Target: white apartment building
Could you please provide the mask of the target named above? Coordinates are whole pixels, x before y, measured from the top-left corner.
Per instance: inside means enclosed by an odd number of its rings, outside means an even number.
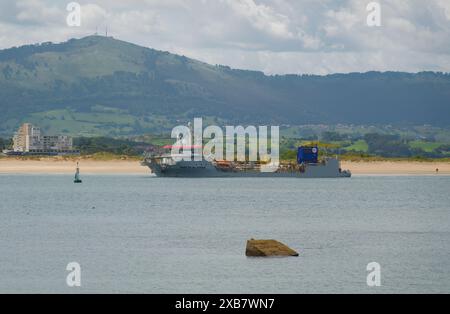
[[[14,141],[13,150],[18,153],[41,154],[75,154],[80,152],[73,150],[73,142],[71,137],[62,135],[56,136],[43,135],[40,128],[28,123],[24,123],[19,129],[14,136],[13,141]]]

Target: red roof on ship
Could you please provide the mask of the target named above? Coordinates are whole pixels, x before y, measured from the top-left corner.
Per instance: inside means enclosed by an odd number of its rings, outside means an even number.
[[[185,145],[187,146],[181,145],[180,146],[174,145],[167,145],[162,148],[164,149],[200,149],[204,148],[200,145],[191,145],[193,146]]]

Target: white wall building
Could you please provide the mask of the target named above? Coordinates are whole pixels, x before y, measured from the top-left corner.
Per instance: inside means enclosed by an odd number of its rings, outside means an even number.
[[[14,142],[13,148],[14,152],[22,153],[41,154],[70,154],[79,153],[78,151],[74,151],[72,138],[68,136],[53,136],[43,135],[40,128],[36,127],[29,123],[24,123],[19,129],[14,136],[13,140]]]

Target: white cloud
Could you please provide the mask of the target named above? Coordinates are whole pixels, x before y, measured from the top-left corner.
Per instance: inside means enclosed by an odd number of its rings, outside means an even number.
[[[290,21],[288,17],[278,13],[268,6],[261,4],[256,4],[254,0],[224,0],[232,9],[235,14],[243,17],[256,29],[274,36],[286,39],[292,39],[296,36],[289,30]]]
[[[86,4],[81,6],[82,22],[84,28],[89,28],[94,29],[92,28],[97,27],[105,23],[105,22],[110,16],[110,15],[105,9],[100,6],[96,4]]]
[[[63,20],[63,14],[61,10],[54,6],[50,6],[46,5],[45,1],[39,0],[20,0],[16,2],[16,6],[18,10],[18,14],[16,15],[17,21],[25,24],[29,23],[38,25],[40,24],[49,25],[58,21]]]
[[[241,68],[260,70],[270,73],[325,73],[377,70],[383,71],[387,70],[412,71],[431,70],[450,71],[450,0],[444,0],[379,0],[382,8],[382,28],[371,28],[366,25],[366,7],[369,0],[347,0],[343,1],[323,0],[136,0],[78,0],[82,7],[82,28],[71,28],[65,25],[66,1],[48,0],[3,0],[0,4],[0,48],[45,41],[63,41],[73,37],[81,37],[94,33],[97,28],[102,33],[107,26],[114,37],[153,48],[177,52],[212,63],[219,63]]]

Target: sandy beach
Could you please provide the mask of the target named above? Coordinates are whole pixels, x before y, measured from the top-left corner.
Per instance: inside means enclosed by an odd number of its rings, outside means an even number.
[[[439,169],[439,175],[450,175],[450,162],[425,162],[395,161],[391,162],[387,161],[373,162],[352,162],[344,161],[341,168],[351,170],[354,175],[436,175],[436,169]],[[73,174],[76,166],[76,161],[47,158],[39,160],[25,160],[14,158],[0,158],[0,173],[7,174]],[[140,162],[135,160],[109,160],[105,161],[93,160],[80,160],[80,166],[83,174],[150,174],[149,169],[140,165]]]
[[[77,162],[70,160],[47,159],[37,160],[25,160],[5,158],[0,159],[0,173],[7,174],[74,174]],[[80,163],[81,170],[83,174],[149,174],[150,172],[148,168],[141,166],[139,161],[131,160],[110,160],[106,161],[90,160],[81,160]]]
[[[389,162],[391,161],[369,162],[350,162],[344,161],[342,164],[342,168],[351,170],[354,175],[436,175],[436,169],[439,169],[438,175],[450,175],[450,162],[424,162],[402,161],[397,161]]]

